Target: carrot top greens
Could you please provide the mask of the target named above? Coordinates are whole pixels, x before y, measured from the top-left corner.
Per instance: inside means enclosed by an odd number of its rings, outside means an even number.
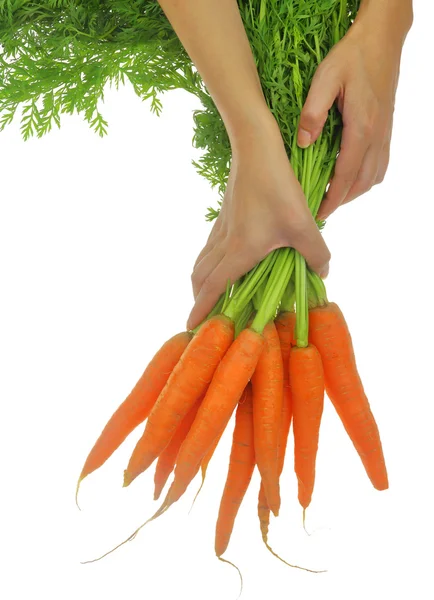
[[[217,110],[200,77],[156,0],[0,0],[0,131],[12,122],[19,106],[22,106],[21,131],[24,141],[36,134],[39,138],[51,130],[53,123],[60,127],[61,114],[79,112],[100,137],[107,133],[108,124],[99,109],[107,81],[117,86],[129,80],[139,97],[150,100],[150,110],[159,115],[162,109],[161,95],[171,89],[183,89],[198,96],[203,108],[195,111],[193,145],[204,153],[194,166],[223,197],[230,168],[231,152],[228,136]],[[333,46],[345,35],[359,8],[360,0],[237,0],[255,59],[266,101],[280,128],[288,157],[305,193],[310,210],[315,218],[331,176],[339,148],[342,126],[339,112],[333,106],[320,138],[305,151],[295,144],[298,120],[316,68]],[[304,259],[291,248],[276,250],[235,285],[229,285],[227,292],[212,314],[222,311],[234,319],[238,333],[253,314],[253,328],[259,333],[279,309],[283,297],[288,310],[288,286],[295,284],[295,302],[297,315],[296,336],[298,345],[307,346],[308,304],[322,303],[326,299],[324,285],[307,269]],[[211,221],[218,216],[219,209],[210,208],[207,217]]]

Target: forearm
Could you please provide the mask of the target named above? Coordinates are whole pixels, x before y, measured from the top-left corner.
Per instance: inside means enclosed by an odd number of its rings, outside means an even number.
[[[233,147],[237,144],[238,140],[252,130],[261,127],[273,127],[273,119],[266,105],[251,49],[244,29],[236,0],[158,0],[161,6],[187,52],[195,65],[215,103],[224,122]]]
[[[360,8],[355,24],[359,23],[363,25],[366,33],[368,29],[374,35],[378,35],[383,36],[399,48],[402,48],[407,34],[411,27],[413,20],[413,0],[362,0]]]

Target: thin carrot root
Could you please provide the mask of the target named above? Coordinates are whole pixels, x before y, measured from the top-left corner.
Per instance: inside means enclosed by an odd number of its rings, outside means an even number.
[[[310,533],[309,532],[306,528],[305,525],[305,516],[303,513],[303,528],[305,532],[309,537],[319,531],[326,530],[330,531],[330,528],[328,527],[319,527],[315,529]]]
[[[307,509],[303,508],[303,515],[302,520],[303,528],[305,532],[308,536],[312,536],[311,535],[307,530],[305,525],[306,517],[306,510]]]
[[[77,507],[81,512],[81,509],[78,502],[78,498],[79,490],[82,479],[83,478],[79,478],[76,488],[75,501]]]
[[[230,565],[237,570],[238,573],[240,578],[240,591],[237,600],[241,597],[243,589],[243,579],[242,574],[239,568],[233,563],[225,559],[220,556],[217,556],[218,560],[222,562],[226,563]]]
[[[258,501],[258,512],[260,519],[260,523],[262,538],[265,545],[268,551],[281,561],[288,566],[310,572],[317,573],[327,572],[325,571],[317,571],[291,564],[286,561],[282,558],[273,550],[269,544],[268,540],[270,511],[266,503],[266,499],[264,491],[261,484]],[[304,527],[305,511],[303,510],[303,525]]]
[[[204,484],[206,475],[206,470],[203,474],[202,472],[202,480],[199,488],[195,495],[188,513],[189,516],[191,512],[192,511],[196,501],[201,491]]]
[[[168,510],[172,503],[166,498],[161,507],[157,510],[155,514],[141,525],[126,539],[112,549],[95,559],[90,560],[86,561],[81,561],[80,565],[81,564],[87,564],[95,562],[101,560],[112,553],[128,542],[132,541],[137,535],[143,527],[163,514]]]
[[[201,466],[201,473],[202,479],[201,484],[194,498],[188,514],[190,514],[199,495],[202,489],[205,482],[207,470],[210,462],[214,453],[223,434],[222,432],[216,439],[213,444],[210,448],[202,461]],[[242,401],[243,397],[239,400]]]
[[[269,552],[278,559],[289,567],[298,569],[317,574],[327,572],[327,570],[314,570],[296,565],[290,563],[285,560],[276,553],[271,547],[268,542],[264,539],[264,543]]]

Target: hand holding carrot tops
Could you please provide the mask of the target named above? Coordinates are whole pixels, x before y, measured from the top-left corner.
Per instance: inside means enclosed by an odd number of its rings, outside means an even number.
[[[313,79],[300,119],[298,142],[303,149],[316,141],[322,130],[332,105],[336,101],[343,120],[343,130],[340,154],[337,160],[333,180],[317,215],[324,220],[340,206],[351,201],[365,193],[383,180],[387,170],[389,159],[395,96],[397,88],[402,48],[412,22],[412,0],[363,0],[354,23],[342,40],[335,45],[319,66]]]
[[[290,246],[299,250],[306,258],[311,268],[323,276],[327,273],[330,254],[306,204],[306,200],[289,162],[278,126],[266,103],[252,53],[236,0],[192,0],[182,3],[171,0],[160,0],[161,5],[178,36],[202,77],[226,126],[232,149],[232,164],[222,211],[213,228],[207,243],[196,261],[192,278],[196,302],[188,321],[188,329],[196,327],[207,315],[226,286],[228,279],[234,282],[253,267],[275,248]]]
[[[311,268],[323,277],[328,274],[330,253],[306,207],[306,199],[287,158],[279,131],[264,98],[254,60],[236,0],[194,0],[180,4],[172,0],[160,0],[161,5],[203,79],[225,123],[232,149],[232,164],[221,213],[194,265],[192,280],[195,302],[187,327],[193,328],[204,319],[230,280],[232,284],[275,248],[291,246],[302,254]],[[320,219],[326,218],[341,205],[351,201],[382,181],[388,167],[394,103],[402,46],[412,21],[412,0],[363,0],[354,25],[318,67],[301,114],[298,141],[299,147],[306,148],[318,139],[331,108],[336,100],[343,119],[343,130],[341,150],[329,191],[318,213]]]

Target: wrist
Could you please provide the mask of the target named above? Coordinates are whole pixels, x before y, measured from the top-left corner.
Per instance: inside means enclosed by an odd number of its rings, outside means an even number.
[[[244,110],[239,115],[234,115],[231,119],[225,120],[225,124],[231,144],[232,151],[234,156],[240,155],[257,143],[266,144],[270,142],[282,142],[281,134],[276,120],[264,102],[256,105],[250,105],[248,110]]]

